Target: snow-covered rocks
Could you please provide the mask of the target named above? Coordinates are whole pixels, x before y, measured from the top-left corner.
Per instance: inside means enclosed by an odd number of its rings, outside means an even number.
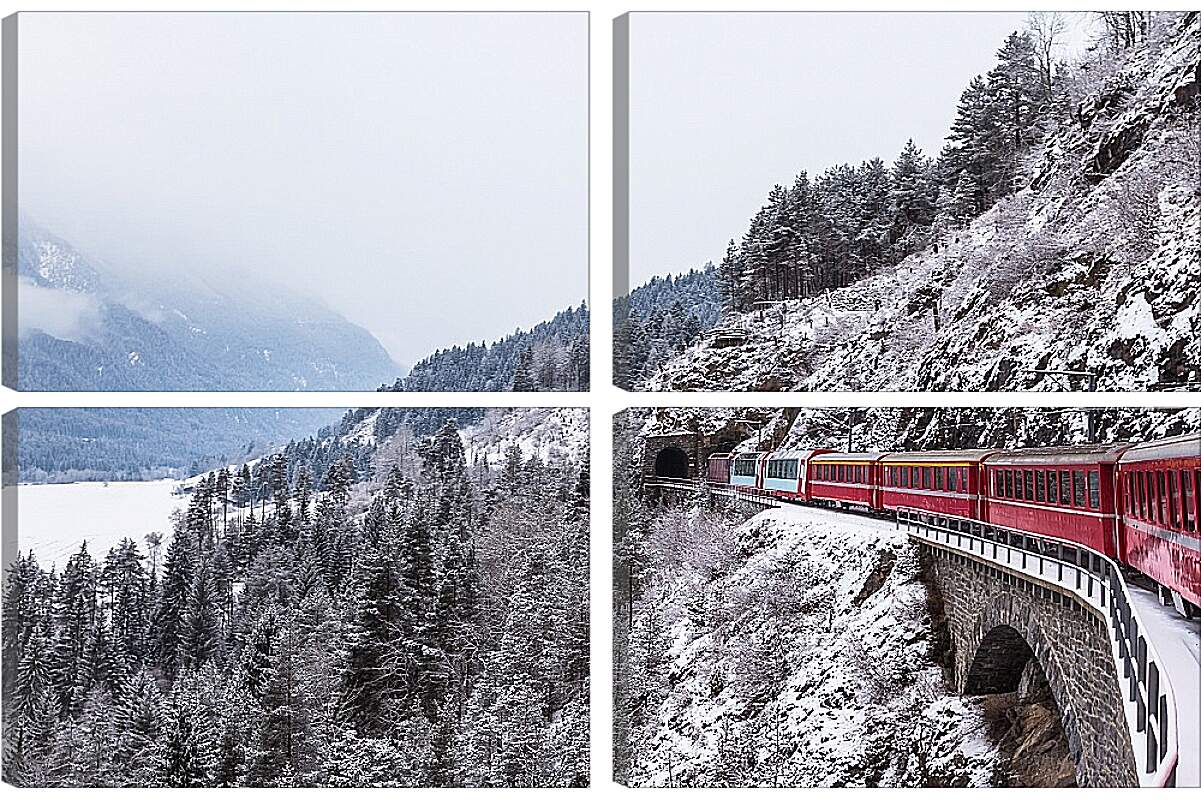
[[[675,548],[689,557],[663,559],[635,615],[630,662],[647,666],[641,721],[629,732],[629,784],[644,786],[686,785],[839,786],[990,785],[998,756],[986,737],[980,708],[949,695],[932,656],[932,625],[915,549],[889,520],[800,507],[786,507],[757,514],[728,536],[734,551],[697,557],[695,547]],[[714,524],[698,511],[657,523],[649,546],[657,552],[673,552],[666,544],[684,537],[688,528]]]

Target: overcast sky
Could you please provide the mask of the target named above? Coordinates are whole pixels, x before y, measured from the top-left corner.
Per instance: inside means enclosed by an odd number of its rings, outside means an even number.
[[[23,14],[20,19],[20,201],[23,212],[94,257],[114,265],[159,271],[192,270],[226,281],[241,270],[306,291],[376,335],[396,360],[409,365],[440,346],[503,336],[519,326],[529,327],[587,296],[587,20],[585,14],[180,14]]]
[[[959,95],[973,76],[987,72],[1007,34],[1023,27],[1026,13],[634,13],[630,23],[630,286],[635,287],[654,274],[676,273],[720,261],[729,238],[739,238],[775,183],[787,184],[803,169],[816,174],[835,164],[880,157],[890,164],[910,137],[929,155],[936,155],[952,121]],[[1072,40],[1083,37],[1082,20],[1072,20]]]

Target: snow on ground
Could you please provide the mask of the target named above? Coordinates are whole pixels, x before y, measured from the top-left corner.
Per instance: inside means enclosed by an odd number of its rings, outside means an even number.
[[[1201,680],[1201,629],[1196,622],[1187,620],[1173,608],[1162,605],[1154,593],[1137,586],[1129,586],[1131,599],[1144,626],[1143,631],[1151,640],[1166,665],[1175,696],[1178,719],[1178,751],[1180,755],[1177,776],[1177,786],[1201,786]]]
[[[467,463],[474,464],[484,458],[491,467],[504,463],[506,451],[515,444],[521,448],[523,461],[537,454],[541,460],[562,459],[578,462],[588,448],[589,436],[588,410],[580,408],[520,408],[490,411],[481,422],[465,427],[460,431],[466,450]]]
[[[734,560],[729,571],[707,584],[683,570],[654,602],[668,642],[668,691],[632,740],[630,783],[643,786],[722,785],[842,786],[989,785],[999,756],[984,734],[985,724],[980,708],[950,694],[929,655],[931,628],[915,548],[891,521],[806,507],[789,506],[762,512],[732,531],[747,558]]]
[[[77,552],[85,540],[93,557],[101,560],[109,549],[127,537],[132,538],[142,551],[146,552],[145,534],[159,531],[165,544],[170,539],[172,511],[185,508],[188,496],[174,494],[178,481],[164,479],[137,482],[89,482],[54,484],[30,484],[17,486],[17,545],[21,553],[35,552],[39,565],[48,569],[52,563],[61,570],[70,556]]]

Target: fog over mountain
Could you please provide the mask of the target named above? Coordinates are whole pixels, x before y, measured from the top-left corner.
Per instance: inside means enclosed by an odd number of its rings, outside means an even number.
[[[313,300],[371,334],[397,363],[412,364],[442,346],[492,339],[532,326],[587,296],[587,17],[582,14],[85,14],[23,13],[19,18],[19,207],[39,227],[83,255],[110,284],[167,286],[179,294],[235,296],[255,305],[314,308]],[[69,295],[42,288],[21,292],[24,319],[55,338],[72,339],[93,331],[103,315],[74,285]],[[156,325],[160,298],[128,297],[122,305]]]

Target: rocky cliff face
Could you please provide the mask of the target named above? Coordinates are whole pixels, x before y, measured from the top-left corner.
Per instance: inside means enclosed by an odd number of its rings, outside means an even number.
[[[946,236],[887,271],[817,298],[787,302],[768,312],[741,315],[729,321],[745,333],[745,342],[720,348],[709,338],[664,365],[647,387],[660,390],[1076,390],[1089,388],[1089,377],[1055,372],[1090,373],[1101,391],[1201,386],[1201,193],[1198,186],[1198,69],[1201,17],[1194,12],[1182,18],[1176,28],[1113,61],[1100,59],[1072,69],[1068,96],[1074,111],[1027,164],[1028,184],[982,214],[965,229]]]

